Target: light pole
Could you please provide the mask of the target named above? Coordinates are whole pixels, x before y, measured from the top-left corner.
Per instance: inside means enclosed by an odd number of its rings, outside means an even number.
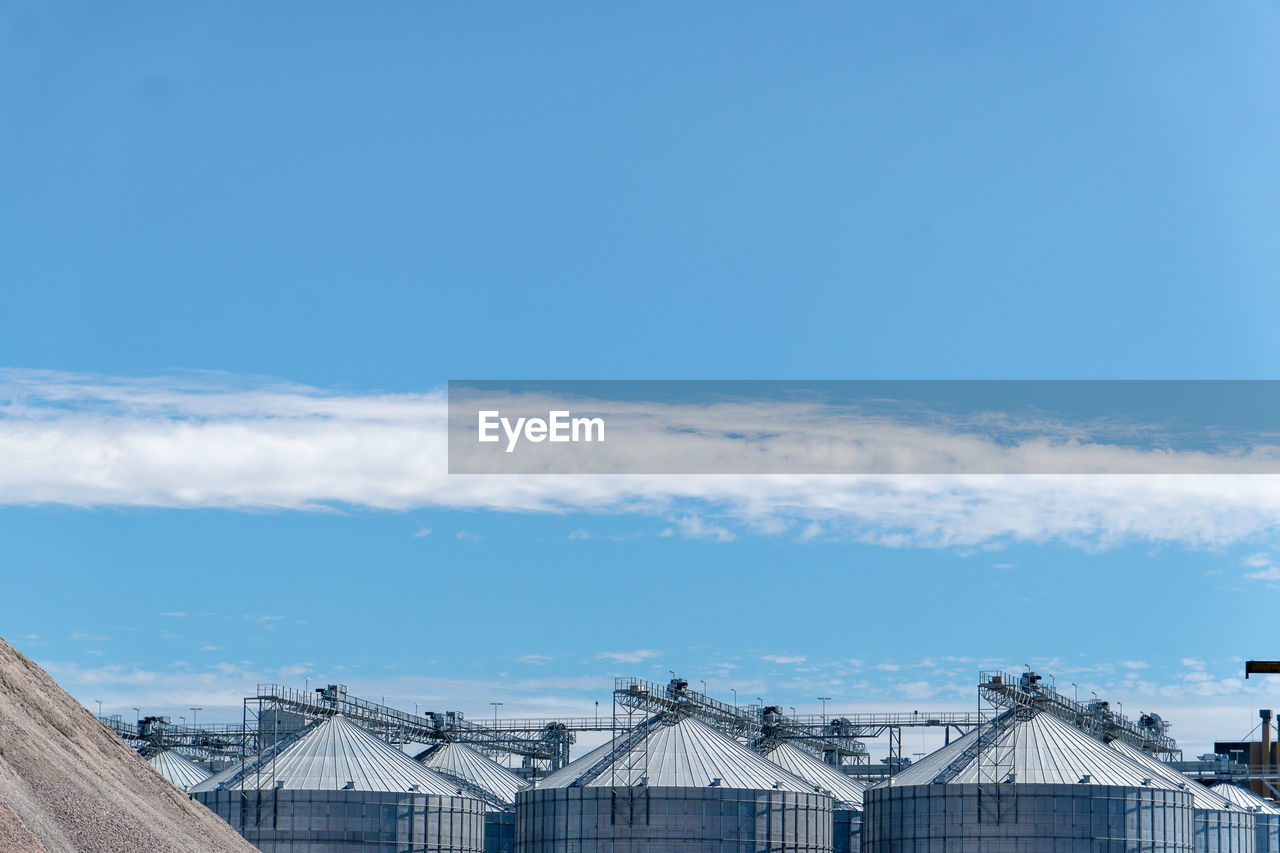
[[[700,683],[701,683],[703,687],[703,691],[704,697],[707,693],[707,683],[705,679],[700,679]]]
[[[832,698],[828,696],[823,696],[821,697],[817,697],[822,703],[822,709],[823,725],[826,726],[826,702]]]
[[[795,719],[797,715],[795,706],[789,706],[792,711],[792,718]]]
[[[307,676],[304,681],[304,694],[309,695],[309,681],[311,680]]]
[[[598,729],[599,723],[599,701],[595,699],[595,724]]]
[[[193,728],[198,728],[198,712],[204,710],[203,707],[196,706],[189,709],[193,712]]]
[[[1071,682],[1071,686],[1075,689],[1074,698],[1075,702],[1078,704],[1078,686],[1076,682]]]
[[[415,702],[414,704],[415,710],[414,712],[415,716],[419,716],[419,712],[420,702]]]
[[[136,714],[136,719],[139,723],[141,720],[141,709],[138,707],[132,707]]]
[[[181,715],[180,716],[180,720],[182,723],[185,728],[185,723],[186,717]]]
[[[734,707],[736,713],[738,705],[737,698],[737,690],[734,688],[730,688],[733,694],[734,698]]]
[[[102,704],[101,700],[94,699],[98,706],[98,716],[101,717],[102,715]]]
[[[503,702],[490,702],[489,704],[494,707],[494,718],[495,730],[497,729],[498,721],[498,708],[504,704]]]

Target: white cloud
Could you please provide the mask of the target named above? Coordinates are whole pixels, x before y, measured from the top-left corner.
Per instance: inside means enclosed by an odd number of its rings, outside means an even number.
[[[896,672],[900,670],[900,665],[893,663],[882,663],[875,666],[875,668],[882,671],[891,672]]]
[[[538,654],[525,654],[516,657],[514,660],[519,663],[538,665],[549,663],[555,660],[554,656]]]
[[[662,654],[659,650],[645,649],[639,649],[628,651],[606,651],[598,654],[597,658],[623,663],[639,663],[645,660],[658,657]]]
[[[806,656],[784,655],[771,654],[763,656],[762,660],[768,662],[779,664],[796,664],[806,662]]]
[[[1248,579],[1255,580],[1275,581],[1280,579],[1280,567],[1272,566],[1258,571],[1244,573],[1244,577]]]
[[[432,528],[428,526],[419,526],[412,535],[412,538],[424,538],[430,536],[432,532]]]
[[[675,523],[677,531],[686,538],[695,539],[712,539],[718,542],[728,542],[734,539],[735,535],[723,526],[708,523],[698,516],[694,515],[676,519]]]
[[[1126,660],[1124,661],[1120,661],[1120,666],[1133,670],[1137,670],[1146,669],[1148,666],[1147,662],[1136,660]]]
[[[784,475],[647,476],[566,475],[494,476],[447,474],[446,401],[441,391],[418,394],[342,394],[296,385],[215,374],[137,380],[36,371],[0,371],[0,504],[257,508],[327,511],[349,505],[396,510],[439,507],[507,511],[634,513],[677,519],[661,533],[726,542],[746,533],[769,535],[818,524],[824,537],[914,547],[969,547],[1010,542],[1059,542],[1086,548],[1110,547],[1133,541],[1219,547],[1268,535],[1280,518],[1280,475],[1179,475]],[[893,441],[917,441],[922,453],[992,454],[993,470],[1076,470],[1113,457],[1127,470],[1166,471],[1179,454],[1134,455],[1133,449],[1047,442],[1022,444],[1016,453],[978,444],[973,436],[923,428],[894,435]],[[799,436],[814,436],[814,412],[770,406],[734,410],[733,415],[754,428],[796,423]],[[1227,461],[1249,471],[1250,456]],[[1189,471],[1202,458],[1190,454]],[[778,453],[803,451],[787,444]]]
[[[464,529],[457,531],[456,538],[461,541],[474,542],[480,542],[483,537],[479,534]]]
[[[921,700],[930,698],[938,692],[936,685],[927,681],[914,681],[895,685],[895,688],[904,696],[909,699],[916,700]]]
[[[1262,568],[1270,565],[1272,561],[1269,555],[1265,553],[1256,553],[1248,556],[1243,560],[1244,565],[1254,568]]]

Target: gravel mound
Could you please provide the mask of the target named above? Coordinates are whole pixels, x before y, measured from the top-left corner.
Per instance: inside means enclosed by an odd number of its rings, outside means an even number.
[[[255,849],[213,813],[171,785],[143,759],[56,684],[49,675],[0,638],[0,853],[121,853],[185,851],[192,853],[251,853]]]

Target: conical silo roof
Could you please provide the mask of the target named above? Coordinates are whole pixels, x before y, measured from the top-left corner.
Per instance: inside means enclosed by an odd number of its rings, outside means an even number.
[[[1007,711],[996,720],[998,748],[1012,772],[1012,782],[1041,784],[1081,784],[1147,787],[1153,774],[1099,741],[1050,714],[1041,711],[1026,718]],[[979,731],[975,729],[961,738],[912,764],[883,784],[898,786],[943,783],[973,784],[979,782],[979,751],[976,745]]]
[[[1187,790],[1191,794],[1193,808],[1201,810],[1236,811],[1245,810],[1228,799],[1173,769],[1152,756],[1122,741],[1114,740],[1107,745],[1149,771],[1151,775],[1163,781],[1162,787]]]
[[[1249,811],[1258,811],[1268,814],[1280,815],[1280,806],[1274,801],[1263,798],[1249,790],[1228,782],[1221,782],[1211,786],[1210,790],[1231,802]]]
[[[524,779],[496,762],[464,744],[447,742],[424,752],[416,758],[422,765],[437,773],[469,783],[482,789],[502,803],[514,804],[516,793],[528,784]]]
[[[548,787],[553,788],[570,786],[608,756],[613,748],[613,741],[609,740],[575,759],[563,767],[554,771],[535,783],[538,788]]]
[[[790,773],[831,793],[835,803],[862,809],[865,786],[805,751],[782,741],[764,753],[766,758]]]
[[[184,756],[171,750],[167,750],[148,759],[148,763],[170,782],[180,789],[185,791],[211,777],[212,773]]]
[[[223,786],[230,789],[283,788],[287,790],[346,790],[392,792],[414,791],[425,794],[457,796],[458,786],[426,768],[398,749],[375,736],[342,715],[335,715],[305,730],[273,759],[269,758],[223,781]]]
[[[646,785],[653,787],[706,787],[714,785],[737,789],[776,789],[812,793],[816,786],[793,775],[705,723],[688,716],[660,715],[647,721],[631,733],[597,749],[543,780],[537,787],[596,787]]]

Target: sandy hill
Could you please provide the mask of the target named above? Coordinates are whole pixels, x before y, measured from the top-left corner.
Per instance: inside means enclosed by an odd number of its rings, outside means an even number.
[[[55,683],[49,675],[0,638],[0,853],[31,853],[73,851],[88,853],[125,853],[173,851],[250,853],[254,850],[222,820],[161,777],[146,762]]]

